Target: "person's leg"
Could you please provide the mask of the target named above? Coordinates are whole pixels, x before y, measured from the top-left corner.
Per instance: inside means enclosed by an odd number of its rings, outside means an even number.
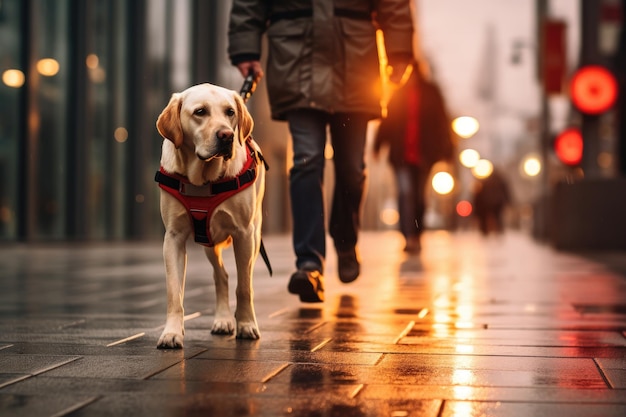
[[[290,171],[290,193],[293,224],[293,244],[296,257],[296,265],[299,269],[308,264],[316,264],[322,273],[325,254],[325,226],[323,192],[324,150],[326,139],[326,114],[318,111],[302,109],[290,112],[287,116],[293,145],[293,166]]]
[[[289,285],[289,291],[300,295],[301,300],[307,302],[316,302],[323,301],[323,286],[322,279],[325,257],[325,225],[323,192],[324,150],[326,139],[327,114],[318,111],[302,109],[290,112],[287,117],[293,145],[293,166],[290,172],[290,194],[293,225],[293,245],[296,258],[296,267],[298,271],[292,275]]]
[[[415,203],[416,205],[415,189],[410,168],[406,165],[399,165],[394,168],[396,180],[398,202],[399,224],[399,229],[407,241],[411,236],[415,234]]]
[[[426,189],[430,173],[430,168],[418,167],[416,166],[411,168],[413,173],[413,182],[415,193],[414,218],[414,222],[413,226],[416,234],[420,237],[425,228],[424,221],[426,209]]]
[[[356,247],[360,225],[361,205],[364,193],[366,176],[364,155],[368,120],[368,116],[361,114],[336,114],[331,117],[330,129],[334,154],[335,185],[332,204],[329,229],[338,254],[339,272],[340,279],[344,282],[350,282],[357,278],[360,272]]]

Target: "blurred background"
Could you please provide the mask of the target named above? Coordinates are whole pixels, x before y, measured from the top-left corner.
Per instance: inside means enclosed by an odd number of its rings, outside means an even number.
[[[162,140],[155,128],[155,120],[173,93],[196,83],[209,82],[238,90],[243,79],[230,64],[226,53],[229,0],[0,0],[0,242],[24,242],[161,239],[163,234],[154,174],[158,168]],[[509,187],[511,196],[505,215],[505,226],[525,231],[562,249],[599,249],[626,248],[626,133],[623,96],[626,79],[626,42],[623,27],[624,0],[413,0],[416,29],[416,57],[428,67],[431,79],[439,84],[446,100],[458,157],[452,164],[436,164],[428,190],[427,228],[465,231],[477,227],[473,214],[473,194],[477,184],[497,169]],[[270,165],[264,209],[264,233],[289,232],[288,172],[291,158],[286,124],[271,122],[263,80],[248,105],[255,119],[255,135]],[[370,230],[396,229],[398,220],[393,176],[384,158],[368,157],[369,189],[364,208],[363,227]],[[326,187],[332,187],[332,171],[329,159]],[[371,135],[377,130],[377,122],[371,122]],[[386,98],[394,87],[387,84]]]

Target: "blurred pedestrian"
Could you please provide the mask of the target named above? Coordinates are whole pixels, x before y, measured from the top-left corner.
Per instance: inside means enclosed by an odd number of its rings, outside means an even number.
[[[425,190],[432,166],[440,160],[452,161],[454,148],[450,131],[450,122],[444,98],[438,85],[424,76],[424,69],[414,61],[410,78],[394,92],[388,105],[388,116],[382,120],[374,142],[374,155],[378,155],[383,145],[388,145],[389,149],[388,157],[396,178],[398,198],[399,228],[405,239],[405,252],[418,253],[421,249],[420,237],[424,227],[423,221],[426,208]]]
[[[365,183],[364,152],[368,120],[380,117],[380,82],[376,29],[383,31],[392,77],[399,80],[412,57],[413,26],[409,0],[350,1],[346,0],[233,0],[229,26],[229,57],[245,77],[252,70],[258,79],[264,74],[261,65],[262,35],[267,33],[267,86],[272,118],[288,122],[293,144],[293,166],[290,172],[290,193],[293,222],[293,242],[297,270],[291,277],[288,288],[291,293],[298,294],[302,302],[320,302],[324,300],[323,277],[326,253],[325,240],[325,219],[323,193],[324,153],[328,125],[334,154],[335,182],[329,226],[338,258],[338,276],[343,283],[353,282],[361,274],[357,246],[361,206]]]
[[[503,212],[505,208],[510,202],[510,194],[508,185],[501,173],[496,168],[488,177],[477,182],[474,191],[474,202],[475,214],[479,222],[479,228],[483,235],[487,235],[490,233],[501,233],[504,231],[503,220]]]

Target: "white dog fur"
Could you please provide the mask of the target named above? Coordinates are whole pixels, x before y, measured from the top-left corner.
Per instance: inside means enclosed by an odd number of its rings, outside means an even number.
[[[157,119],[157,129],[164,138],[162,149],[161,166],[167,172],[184,176],[194,185],[201,186],[209,182],[238,176],[246,161],[248,153],[247,140],[260,156],[260,149],[251,136],[253,121],[243,101],[236,92],[207,83],[193,86],[180,93],[173,94],[168,104]],[[216,244],[212,247],[205,247],[205,253],[213,268],[216,293],[216,309],[212,332],[216,334],[231,334],[235,332],[238,338],[258,339],[260,335],[254,308],[252,282],[254,264],[258,256],[261,242],[262,204],[265,182],[265,170],[262,163],[257,161],[257,177],[253,184],[229,198],[218,206],[210,219],[210,235]],[[194,230],[186,209],[176,198],[161,189],[160,208],[165,230],[163,249],[167,289],[167,313],[166,324],[157,344],[158,348],[182,348],[184,335],[184,290],[186,274],[186,242],[193,235]],[[232,243],[237,267],[236,310],[233,318],[229,304],[228,275],[223,263],[222,251]]]

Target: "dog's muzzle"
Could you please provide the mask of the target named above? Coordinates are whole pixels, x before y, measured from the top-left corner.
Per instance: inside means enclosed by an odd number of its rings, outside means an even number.
[[[200,159],[204,161],[208,161],[216,157],[221,157],[225,160],[229,160],[233,156],[233,152],[234,132],[229,129],[223,129],[218,131],[215,138],[216,146],[215,152],[212,152],[208,154],[204,154],[200,151],[196,151],[196,156]]]
[[[218,155],[222,156],[226,160],[231,159],[233,151],[234,133],[231,129],[225,129],[221,130],[217,133],[218,151]]]

